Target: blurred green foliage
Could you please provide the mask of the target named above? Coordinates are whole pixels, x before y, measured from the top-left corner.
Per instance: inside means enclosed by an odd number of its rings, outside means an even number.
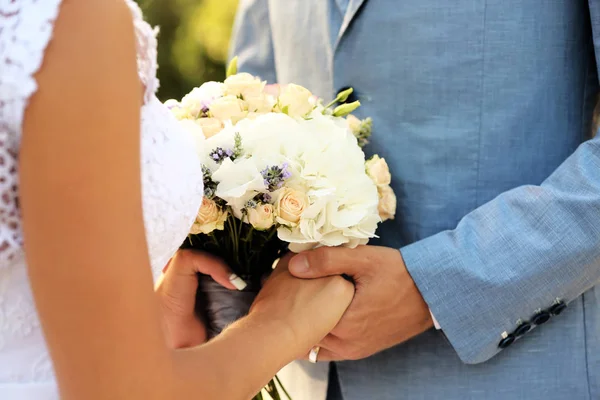
[[[207,81],[224,79],[225,69],[232,26],[237,6],[238,0],[136,0],[140,5],[148,22],[152,25],[160,28],[158,40],[158,55],[160,87],[158,95],[162,101],[172,98],[179,99],[193,88]]]

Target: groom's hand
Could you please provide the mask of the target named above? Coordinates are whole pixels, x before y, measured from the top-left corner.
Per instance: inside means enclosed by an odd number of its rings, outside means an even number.
[[[334,275],[346,274],[355,281],[356,292],[353,302],[343,318],[336,327],[320,344],[319,361],[355,360],[364,358],[401,343],[425,331],[434,325],[427,306],[406,268],[400,252],[391,248],[371,246],[361,246],[355,249],[325,247],[299,254],[290,260],[289,271],[297,277],[308,279]]]

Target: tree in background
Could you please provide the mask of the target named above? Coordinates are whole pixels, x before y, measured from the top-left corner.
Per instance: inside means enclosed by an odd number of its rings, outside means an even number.
[[[232,27],[238,0],[136,0],[140,5],[148,22],[152,25],[160,28],[158,43],[158,55],[160,87],[158,95],[162,101],[172,98],[179,99],[193,88],[211,80],[223,80],[224,76]]]

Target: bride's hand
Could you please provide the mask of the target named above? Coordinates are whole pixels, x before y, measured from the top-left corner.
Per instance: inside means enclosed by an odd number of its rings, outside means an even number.
[[[256,318],[278,321],[290,327],[294,343],[298,350],[298,357],[305,356],[309,350],[330,332],[337,324],[353,299],[354,293],[354,285],[340,276],[329,277],[315,280],[303,280],[294,278],[288,271],[288,262],[292,255],[283,258],[263,287],[251,308],[250,315]]]
[[[206,253],[189,250],[179,250],[164,269],[163,274],[156,284],[155,290],[159,298],[168,342],[173,348],[184,348],[199,345],[205,342],[207,338],[207,334],[204,324],[196,317],[195,310],[196,293],[198,286],[197,273],[209,275],[217,282],[229,289],[235,290],[235,286],[229,280],[232,273],[225,263],[219,259]]]

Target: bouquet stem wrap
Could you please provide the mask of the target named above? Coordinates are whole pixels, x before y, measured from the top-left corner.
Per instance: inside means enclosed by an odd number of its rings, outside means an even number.
[[[277,238],[275,228],[264,231],[255,230],[250,224],[245,224],[235,218],[230,212],[224,223],[224,229],[213,231],[210,235],[192,234],[181,247],[208,252],[221,258],[229,265],[233,272],[245,281],[247,285],[242,291],[230,290],[222,286],[207,275],[198,275],[199,285],[196,297],[196,313],[205,323],[209,340],[215,337],[229,325],[248,314],[249,310],[261,287],[262,279],[267,277],[272,270],[272,265],[286,250],[287,244]],[[282,400],[281,392],[291,399],[287,392],[277,377],[274,377],[263,390],[274,400]],[[261,391],[252,400],[266,400]]]
[[[233,291],[223,287],[209,276],[203,275],[199,275],[199,287],[197,295],[197,312],[204,321],[207,327],[208,335],[209,339],[214,338],[229,325],[241,318],[247,314],[260,288],[256,283],[250,284],[242,291]]]

